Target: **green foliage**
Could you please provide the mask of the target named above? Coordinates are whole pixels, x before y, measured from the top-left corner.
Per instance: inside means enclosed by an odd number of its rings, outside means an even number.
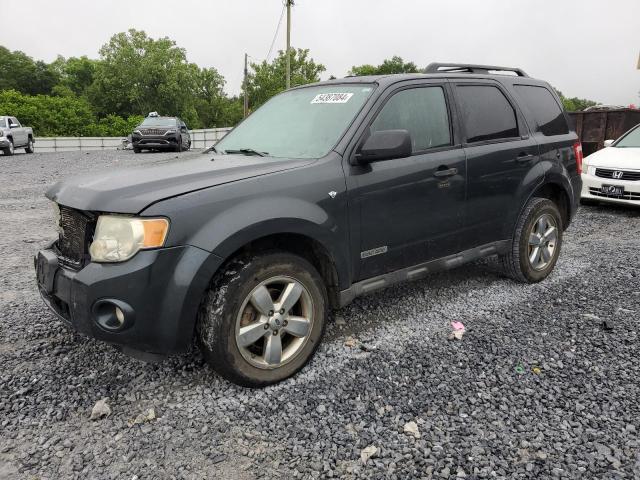
[[[253,71],[249,74],[246,87],[249,97],[249,106],[253,111],[273,96],[285,90],[286,86],[286,56],[284,51],[279,51],[279,55],[270,63],[264,62],[250,64]],[[292,49],[290,62],[291,68],[291,87],[320,81],[319,75],[326,70],[324,65],[315,63],[313,59],[309,57],[309,49]]]
[[[14,89],[22,93],[31,94],[49,94],[54,86],[58,83],[59,79],[57,73],[48,65],[41,61],[36,61],[22,52],[18,51],[11,52],[7,48],[0,46],[0,90]]]
[[[557,89],[554,89],[560,98],[566,111],[573,112],[578,111],[582,111],[589,107],[597,105],[599,103],[594,101],[586,99],[582,99],[577,97],[568,98],[563,95],[562,92]]]
[[[357,66],[353,66],[349,74],[354,76],[377,75],[397,74],[406,73],[417,73],[420,71],[414,62],[405,62],[400,56],[394,56],[390,59],[385,59],[382,64],[375,66],[368,64]]]
[[[58,58],[51,64],[51,68],[56,72],[60,80],[58,87],[62,87],[72,92],[76,95],[85,96],[89,88],[93,83],[97,66],[100,61],[90,59],[85,56],[66,59],[59,55]]]
[[[14,90],[2,90],[0,94],[0,115],[9,115],[16,116],[25,125],[32,127],[36,137],[63,136],[127,136],[142,120],[143,116],[131,116],[126,119],[113,115],[109,115],[97,121],[90,105],[86,98],[71,96],[26,95]]]
[[[125,117],[136,114],[145,114],[151,111],[157,111],[164,115],[179,116],[190,125],[200,125],[194,103],[194,98],[199,69],[196,65],[187,63],[185,50],[177,47],[174,41],[167,38],[153,39],[147,36],[145,32],[132,29],[126,32],[116,34],[100,50],[101,62],[97,65],[94,82],[89,90],[89,96],[99,115],[115,114]]]
[[[25,125],[32,127],[36,136],[70,136],[85,135],[89,126],[94,123],[94,115],[90,106],[86,100],[73,97],[62,97],[43,95],[26,95],[14,90],[2,90],[0,94],[0,115],[10,115],[15,116]]]

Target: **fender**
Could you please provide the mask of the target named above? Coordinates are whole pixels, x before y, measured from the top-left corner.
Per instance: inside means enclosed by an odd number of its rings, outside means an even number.
[[[320,243],[332,259],[337,272],[340,288],[348,286],[350,276],[347,267],[350,263],[346,251],[348,232],[343,231],[335,218],[318,205],[297,198],[283,197],[274,198],[255,198],[224,211],[203,225],[192,237],[192,244],[209,251],[222,258],[227,258],[247,244],[269,235],[290,234],[298,234]]]

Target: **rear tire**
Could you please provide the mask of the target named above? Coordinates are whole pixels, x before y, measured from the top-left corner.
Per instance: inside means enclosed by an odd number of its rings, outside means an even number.
[[[562,218],[558,209],[553,201],[543,198],[532,198],[526,205],[518,219],[514,235],[508,252],[500,257],[504,273],[514,280],[525,283],[534,283],[542,281],[553,271],[561,250],[563,229]]]
[[[141,153],[142,150],[140,148],[134,147],[133,150],[135,154]]]
[[[27,146],[26,148],[25,146],[25,151],[27,154],[31,154],[34,153],[34,149],[33,140],[30,136],[29,138]]]
[[[214,279],[199,312],[197,326],[197,340],[210,366],[223,377],[236,384],[248,387],[262,387],[279,382],[297,373],[312,358],[323,336],[327,315],[327,293],[322,279],[314,267],[306,260],[298,256],[282,252],[271,252],[250,258],[238,258],[230,262]]]

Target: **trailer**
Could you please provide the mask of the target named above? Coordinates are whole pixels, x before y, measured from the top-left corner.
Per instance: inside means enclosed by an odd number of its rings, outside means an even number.
[[[636,125],[640,123],[640,110],[628,108],[621,109],[601,110],[574,112],[569,112],[570,117],[574,120],[576,131],[581,141],[584,154],[586,156],[604,147],[605,140],[617,138]]]

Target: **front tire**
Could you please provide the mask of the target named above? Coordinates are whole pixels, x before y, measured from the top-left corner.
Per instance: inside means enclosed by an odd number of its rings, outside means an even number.
[[[322,279],[314,267],[302,257],[282,252],[272,252],[251,258],[239,258],[231,261],[222,272],[216,275],[201,307],[197,324],[197,339],[208,363],[223,377],[236,384],[249,387],[262,387],[279,382],[297,373],[311,359],[322,339],[327,316],[327,293]]]
[[[183,150],[182,137],[178,138],[178,142],[175,148],[175,151],[178,152],[182,152]]]
[[[3,150],[5,156],[11,156],[13,155],[15,150],[13,141],[11,138],[9,146]]]
[[[559,256],[562,243],[563,224],[561,215],[555,203],[545,198],[533,198],[526,205],[517,222],[516,228],[509,251],[501,257],[504,272],[508,276],[517,281],[525,283],[535,283],[544,280],[553,270]]]
[[[28,154],[30,154],[34,153],[34,147],[33,140],[30,136],[29,138],[27,146],[26,148],[25,146],[25,152]]]

